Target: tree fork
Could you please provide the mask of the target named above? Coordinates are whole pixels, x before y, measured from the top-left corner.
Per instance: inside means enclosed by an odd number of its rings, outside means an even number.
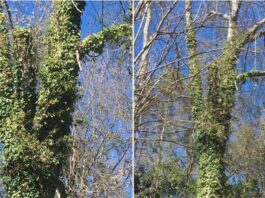
[[[225,187],[226,177],[224,172],[225,170],[225,165],[223,161],[227,140],[230,133],[230,127],[231,111],[234,105],[235,79],[236,81],[235,68],[239,49],[243,46],[248,36],[247,34],[236,37],[234,31],[230,30],[229,39],[225,45],[222,55],[219,60],[209,66],[208,71],[207,98],[206,102],[203,99],[202,81],[200,77],[200,66],[199,61],[195,56],[189,60],[190,72],[192,74],[198,74],[191,81],[191,87],[192,109],[193,119],[199,123],[197,127],[197,134],[198,164],[199,168],[197,188],[197,198],[225,197]],[[188,51],[191,57],[195,54],[197,50],[195,29],[192,26],[191,1],[186,1],[186,14],[187,36],[187,41]]]

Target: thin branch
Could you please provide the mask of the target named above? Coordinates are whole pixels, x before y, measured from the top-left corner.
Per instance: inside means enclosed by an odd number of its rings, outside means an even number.
[[[76,50],[76,57],[79,68],[80,71],[82,71],[82,66],[81,65],[79,52],[80,51]]]
[[[257,31],[261,26],[265,24],[265,18],[255,24],[252,28],[251,28],[246,31],[250,34],[253,34],[257,32]]]
[[[211,10],[209,12],[208,10],[209,16],[217,16],[222,18],[226,20],[229,20],[229,16],[226,14],[224,14]]]
[[[141,0],[143,1],[140,1],[135,9],[134,14],[133,13],[134,17],[133,15],[134,20],[137,20],[137,18],[139,14],[147,2],[148,4],[148,1]]]
[[[14,28],[12,17],[10,8],[7,1],[6,0],[3,2],[6,8],[8,17],[9,25],[10,29],[13,30]]]
[[[72,0],[72,3],[78,12],[82,13],[84,12],[80,10],[74,1],[75,0]]]
[[[145,46],[139,53],[135,58],[134,63],[135,64],[142,55],[151,45],[156,39],[159,35],[160,34],[160,30],[161,28],[168,16],[174,8],[175,6],[178,2],[179,1],[175,1],[168,10],[163,17],[159,23],[157,27],[156,33],[151,37],[149,41]]]

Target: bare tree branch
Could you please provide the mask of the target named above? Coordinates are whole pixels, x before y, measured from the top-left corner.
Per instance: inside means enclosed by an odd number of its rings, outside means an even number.
[[[227,40],[230,41],[231,39],[235,34],[237,30],[237,18],[239,10],[240,4],[241,4],[240,0],[234,0],[236,1],[231,1],[231,13],[229,17],[228,31]]]
[[[219,12],[213,10],[209,10],[211,11],[207,11],[209,12],[209,16],[217,16],[222,18],[226,20],[229,20],[229,16],[227,14],[223,14]]]

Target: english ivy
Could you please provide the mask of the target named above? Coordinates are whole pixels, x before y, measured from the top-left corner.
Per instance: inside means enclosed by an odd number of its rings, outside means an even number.
[[[62,183],[59,179],[60,169],[67,157],[70,140],[69,136],[72,119],[71,115],[77,96],[78,59],[77,54],[79,50],[82,59],[88,52],[93,52],[98,54],[102,53],[106,42],[121,44],[128,41],[127,37],[131,36],[131,28],[129,24],[124,24],[109,28],[104,29],[96,35],[89,36],[80,43],[80,31],[81,15],[85,5],[85,1],[73,1],[64,0],[62,1],[54,1],[54,10],[49,23],[45,39],[45,51],[44,60],[41,67],[37,61],[37,50],[33,43],[33,39],[31,30],[20,27],[16,27],[12,30],[13,40],[9,39],[5,15],[1,6],[0,9],[0,40],[1,44],[0,53],[0,138],[1,142],[4,146],[3,171],[1,177],[6,187],[5,192],[5,197],[22,198],[41,198],[54,197],[55,189],[58,187],[64,197],[63,187]]]

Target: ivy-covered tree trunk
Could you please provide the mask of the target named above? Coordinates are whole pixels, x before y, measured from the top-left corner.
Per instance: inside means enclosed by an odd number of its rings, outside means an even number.
[[[1,44],[0,53],[0,101],[1,105],[0,106],[0,122],[2,123],[5,118],[9,117],[11,111],[11,107],[12,89],[12,74],[10,64],[10,60],[9,47],[7,26],[5,22],[5,15],[3,12],[3,8],[1,4],[0,5],[0,40]]]
[[[53,1],[54,8],[45,36],[45,53],[38,57],[38,46],[34,45],[32,33],[30,29],[19,27],[8,28],[7,17],[2,7],[4,3],[0,0],[0,39],[1,43],[0,52],[0,142],[4,147],[3,169],[1,176],[5,185],[5,197],[53,198],[56,190],[61,197],[66,197],[64,186],[59,178],[61,169],[65,162],[68,155],[69,136],[72,119],[71,114],[74,108],[74,104],[77,98],[77,82],[79,67],[77,62],[90,52],[101,55],[106,42],[121,44],[127,42],[131,34],[131,24],[124,24],[104,29],[96,35],[89,36],[81,42],[80,37],[80,31],[81,15],[85,6],[85,1]]]
[[[44,64],[40,72],[40,78],[41,88],[37,104],[39,108],[34,120],[34,129],[37,133],[38,139],[47,143],[50,150],[57,155],[58,163],[53,168],[53,175],[55,180],[49,180],[44,185],[44,189],[47,189],[49,196],[54,196],[55,189],[58,188],[63,192],[61,183],[59,179],[60,167],[65,161],[65,157],[67,153],[67,140],[66,136],[70,134],[70,128],[72,120],[71,113],[73,110],[77,95],[78,61],[77,52],[80,42],[80,35],[81,13],[84,9],[85,5],[85,1],[54,1],[55,9],[48,28],[48,33],[46,41],[48,48],[47,56],[44,61]]]
[[[186,24],[188,52],[190,56],[189,62],[191,79],[190,86],[191,102],[193,119],[196,124],[198,159],[198,165],[197,198],[205,198],[226,197],[226,183],[224,155],[226,150],[226,144],[231,131],[231,116],[235,101],[234,95],[237,81],[250,76],[256,76],[263,75],[264,71],[257,71],[249,72],[237,76],[236,71],[237,60],[240,52],[244,45],[252,41],[261,35],[258,31],[258,28],[265,23],[265,19],[259,22],[251,28],[242,33],[237,32],[236,21],[238,12],[240,5],[240,1],[234,1],[231,6],[231,13],[229,17],[229,25],[227,39],[224,44],[224,47],[220,58],[208,66],[206,88],[206,94],[203,94],[202,84],[202,80],[200,76],[202,72],[201,66],[197,57],[197,40],[195,30],[193,26],[191,7],[191,1],[186,1]],[[203,95],[207,95],[206,99],[203,98]]]
[[[197,53],[196,37],[191,14],[191,2],[186,0],[186,13],[187,35],[187,40],[188,52],[191,57],[189,61],[191,80],[191,87],[192,109],[193,119],[196,123],[198,158],[198,169],[199,167],[197,186],[197,198],[214,197],[226,197],[225,186],[226,181],[225,170],[224,156],[226,148],[226,143],[230,134],[231,113],[235,102],[234,96],[236,80],[236,67],[238,54],[245,43],[251,41],[254,29],[246,32],[242,34],[238,34],[235,30],[234,23],[230,22],[230,28],[228,31],[228,38],[225,44],[221,57],[208,67],[207,80],[207,100],[203,99],[202,81],[200,77],[201,73],[201,67],[197,58],[196,51]],[[237,15],[239,4],[234,3],[232,9],[233,11],[230,17],[230,21],[235,20],[235,16]]]
[[[202,118],[199,120],[198,143],[198,153],[199,157],[198,162],[199,169],[197,191],[197,197],[225,197],[225,185],[226,181],[225,170],[224,156],[226,148],[226,143],[230,133],[231,112],[234,104],[235,79],[236,75],[235,71],[237,59],[237,48],[235,42],[231,42],[225,46],[222,56],[217,62],[209,66],[208,71],[207,98]]]
[[[37,98],[36,73],[37,72],[34,57],[34,48],[31,43],[31,31],[23,28],[15,28],[8,31],[13,35],[13,39],[9,38],[5,15],[1,6],[0,9],[0,38],[1,42],[0,55],[0,81],[1,85],[0,90],[0,100],[1,104],[0,117],[0,138],[4,146],[3,181],[6,186],[5,193],[5,197],[27,197],[31,198],[46,197],[54,197],[56,188],[63,191],[62,185],[59,179],[60,168],[66,157],[68,140],[66,135],[69,135],[71,122],[71,115],[77,95],[76,83],[78,74],[78,66],[76,52],[80,44],[80,29],[81,15],[85,5],[83,1],[78,2],[66,1],[54,1],[55,9],[50,21],[46,39],[47,53],[45,56],[44,64],[39,72],[40,82],[40,89]]]
[[[224,167],[222,159],[224,154],[225,142],[221,136],[221,140],[217,135],[217,132],[215,128],[215,118],[219,115],[211,116],[212,112],[207,112],[205,108],[209,108],[207,102],[203,98],[203,94],[201,72],[201,67],[197,55],[197,46],[196,33],[193,25],[191,7],[191,1],[186,1],[186,24],[188,53],[191,57],[189,60],[190,74],[191,78],[190,83],[190,92],[192,100],[191,103],[193,120],[196,124],[196,128],[198,149],[198,164],[199,168],[197,188],[197,198],[214,197],[219,197],[223,195],[224,183],[225,179],[224,172]],[[218,83],[216,78],[218,69],[218,64],[211,66],[210,68],[209,83],[210,87],[208,96],[211,100],[218,99],[217,90]],[[212,94],[216,94],[214,98]],[[215,108],[213,101],[213,108]]]

